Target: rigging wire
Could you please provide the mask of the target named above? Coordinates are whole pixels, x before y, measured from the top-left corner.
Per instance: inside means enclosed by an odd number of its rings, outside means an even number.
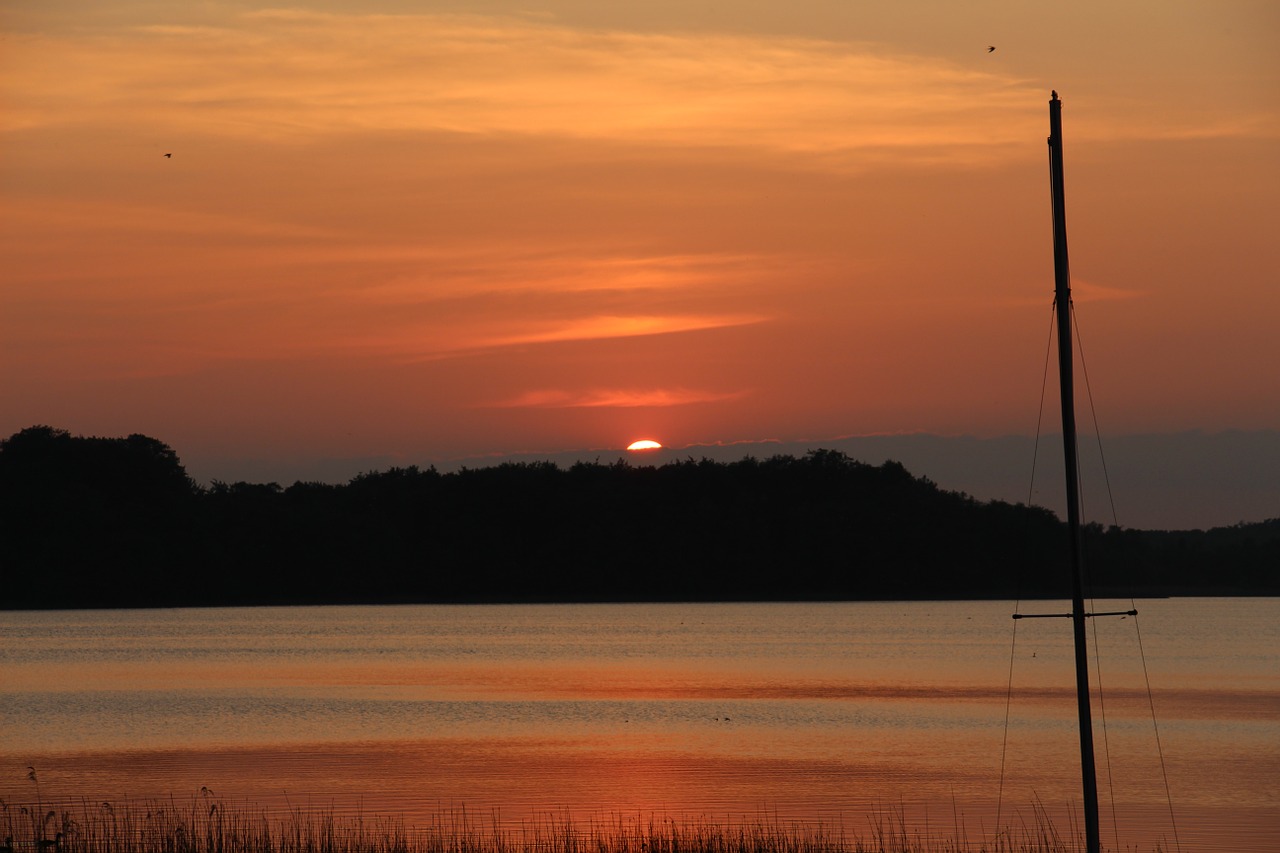
[[[1053,346],[1056,315],[1056,299],[1051,307],[1049,328],[1042,377],[1042,385],[1034,439],[1031,472],[1026,507],[1031,508],[1034,489],[1039,445],[1045,405],[1045,400]],[[1003,736],[1002,740],[995,829],[998,844],[1004,785],[1005,780],[1009,725],[1013,690],[1013,680],[1016,651],[1018,619],[1014,619],[1011,644]],[[1014,610],[1015,614],[1020,612],[1021,589],[1019,584]],[[1024,521],[1024,549],[1028,539],[1027,530],[1030,520],[1028,516]]]
[[[1017,636],[1017,626],[1018,620],[1013,620],[1014,624],[1011,645],[1003,736],[1001,750],[1000,770],[995,825],[997,848],[999,838],[1006,765],[1010,714],[1011,710],[1013,677]],[[1017,612],[1017,604],[1014,611]]]
[[[1110,505],[1112,521],[1115,526],[1119,526],[1114,497],[1109,478],[1105,455],[1103,451],[1101,432],[1098,425],[1097,410],[1093,400],[1091,385],[1089,381],[1082,340],[1073,302],[1071,308],[1072,323],[1083,377],[1100,458],[1104,482]]]
[[[1160,739],[1149,673],[1133,598],[1130,594],[1131,607],[1157,749],[1176,850],[1181,851],[1166,764]],[[1068,309],[1079,356],[1107,494],[1114,527],[1119,527],[1114,495],[1110,482],[1098,421],[1073,302],[1069,300]],[[1015,617],[1011,645],[1004,728],[1001,752],[995,831],[998,845],[1005,783],[1017,637],[1017,621]],[[1096,679],[1113,824],[1118,849],[1120,844],[1112,769],[1102,681],[1100,647],[1096,620],[1093,625],[1093,633]],[[1033,495],[1056,319],[1057,303],[1056,298],[1052,307],[1033,451],[1032,467],[1026,505],[1030,508]],[[1081,479],[1081,459],[1076,453],[1077,478]],[[1020,611],[1021,595],[1019,590],[1015,606],[1015,614]],[[1081,495],[1081,513],[1084,501]]]
[[[1134,600],[1131,589],[1130,601],[1134,619],[1134,629],[1139,651],[1152,725],[1176,850],[1181,850],[1168,775],[1160,737],[1149,673]],[[1075,338],[1095,433],[1104,481],[1110,505],[1113,525],[1118,528],[1119,524],[1114,497],[1109,478],[1095,406],[1089,381],[1082,340],[1072,303],[1071,308]],[[1095,621],[1094,631],[1095,661],[1099,661],[1098,654],[1097,629]],[[1099,703],[1102,708],[1101,676],[1099,669]],[[1105,710],[1103,712],[1104,750],[1106,746]],[[1113,825],[1115,820],[1114,791],[1112,797]],[[1108,754],[1108,776],[1110,782],[1111,770]],[[1117,846],[1119,841],[1117,829]]]
[[[1051,360],[1057,307],[1055,299],[1051,308],[1050,317],[1050,324],[1046,349],[1042,383],[1033,450],[1032,468],[1026,505],[1030,508],[1032,500],[1040,439],[1045,405],[1045,399]]]
[[[1095,618],[1091,623],[1094,657],[1094,671],[1099,711],[1099,721],[1103,742],[1103,763],[1106,769],[1107,785],[1114,836],[1117,849],[1121,847],[1119,834],[1115,792],[1115,776],[1109,749],[1109,729],[1107,725],[1105,706],[1105,691],[1103,685],[1098,622]],[[1107,493],[1111,500],[1112,514],[1115,518],[1115,505],[1106,471],[1105,457],[1102,451],[1101,437],[1090,385],[1084,363],[1083,348],[1073,300],[1069,300],[1070,324],[1075,340],[1076,350],[1080,358],[1082,373],[1102,465]],[[1082,460],[1077,443],[1076,454],[1077,482],[1084,483]],[[1086,517],[1085,497],[1082,488],[1078,496],[1081,520]],[[1090,609],[1098,611],[1094,598],[1090,593]],[[1091,591],[1092,585],[1086,576],[1086,584]],[[1088,574],[1087,561],[1082,568]]]
[[[1103,736],[1104,760],[1107,772],[1107,780],[1114,836],[1117,849],[1121,849],[1115,797],[1115,784],[1109,748],[1108,729],[1106,719],[1104,692],[1102,680],[1100,647],[1097,624],[1099,620],[1095,618],[1092,622],[1094,653],[1095,660],[1094,667],[1096,676],[1100,721]],[[1096,612],[1097,607],[1091,604]]]
[[[1171,792],[1160,737],[1146,660],[1141,638],[1137,614],[1134,618],[1134,628],[1138,643],[1153,729],[1169,811],[1169,815],[1176,849],[1180,852],[1181,850]]]

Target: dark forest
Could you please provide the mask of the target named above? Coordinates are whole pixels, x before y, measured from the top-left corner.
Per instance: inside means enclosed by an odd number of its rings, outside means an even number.
[[[1068,597],[1067,527],[1048,509],[991,502],[944,490],[893,461],[874,467],[832,450],[727,463],[693,459],[663,465],[512,463],[448,473],[410,467],[363,474],[344,484],[194,483],[169,445],[143,435],[115,438],[78,437],[51,427],[35,425],[0,442],[0,534],[4,538],[0,609],[425,602],[821,600]],[[1147,531],[1089,525],[1084,532],[1085,563],[1094,595],[1280,594],[1280,519],[1202,531]]]

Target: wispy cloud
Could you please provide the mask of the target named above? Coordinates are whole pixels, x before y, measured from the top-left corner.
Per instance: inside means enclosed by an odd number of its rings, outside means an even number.
[[[10,80],[13,97],[4,126],[10,129],[56,123],[136,123],[201,129],[205,134],[304,139],[320,135],[388,131],[447,131],[461,134],[567,137],[695,146],[834,152],[861,149],[988,147],[1026,139],[1018,113],[1026,109],[1028,87],[1019,81],[918,56],[887,56],[838,42],[793,38],[586,31],[510,18],[450,15],[347,15],[275,10],[232,16],[216,27],[149,26],[128,30],[14,39],[19,79]],[[973,111],[1004,110],[1014,121],[973,122]],[[94,69],[94,73],[67,73],[68,68]]]
[[[743,398],[751,392],[745,391],[720,392],[682,388],[659,388],[655,389],[593,389],[577,391],[542,389],[528,391],[508,399],[482,404],[478,407],[495,408],[618,408],[667,407],[729,401]]]
[[[465,311],[454,323],[449,317],[398,322],[382,321],[370,325],[372,331],[337,335],[322,348],[391,359],[403,363],[427,362],[488,354],[501,349],[700,332],[751,325],[767,322],[769,318],[763,315],[696,315],[672,314],[566,317],[558,319],[520,318],[505,312],[488,316]]]
[[[1125,301],[1146,299],[1152,295],[1151,289],[1127,286],[1103,285],[1090,280],[1074,277],[1071,282],[1071,294],[1073,302]],[[1048,312],[1054,301],[1053,281],[1029,283],[1014,295],[1009,295],[999,298],[998,304],[1012,306],[1039,306]]]
[[[422,269],[403,273],[361,290],[358,296],[364,301],[406,305],[492,293],[595,294],[624,293],[639,298],[677,291],[684,293],[712,293],[731,288],[739,292],[781,273],[782,259],[762,255],[718,253],[646,256],[635,254],[591,256],[582,251],[541,249],[519,246],[473,248],[463,247],[446,250],[373,245],[360,249],[334,250],[333,259],[375,260],[424,262]]]
[[[703,316],[699,315],[636,315],[632,316],[599,316],[578,318],[527,329],[507,335],[502,335],[480,340],[477,346],[486,348],[532,344],[669,334],[752,324],[765,321],[766,317],[750,315]]]
[[[1074,279],[1071,284],[1072,298],[1079,301],[1104,301],[1140,299],[1148,297],[1152,293],[1149,289],[1104,285],[1088,280]]]

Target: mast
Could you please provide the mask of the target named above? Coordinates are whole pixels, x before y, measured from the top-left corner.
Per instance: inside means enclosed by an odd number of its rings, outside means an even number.
[[[1073,599],[1072,617],[1074,638],[1084,813],[1088,853],[1100,853],[1100,842],[1096,774],[1091,714],[1083,592],[1084,587],[1079,509],[1077,453],[1074,401],[1070,282],[1065,221],[1064,180],[1061,127],[1061,103],[1055,90],[1049,103],[1050,133],[1048,140],[1051,178],[1055,287],[1060,384]]]

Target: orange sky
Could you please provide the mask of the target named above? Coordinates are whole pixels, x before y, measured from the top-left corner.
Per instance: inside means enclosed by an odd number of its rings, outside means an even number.
[[[1074,289],[1093,391],[1105,431],[1280,429],[1280,215],[1280,6],[1270,0],[1195,2],[688,2],[309,2],[286,7],[236,0],[201,3],[13,0],[0,7],[0,434],[42,422],[84,434],[147,433],[170,443],[193,468],[243,458],[390,459],[420,464],[478,454],[620,447],[645,436],[670,445],[910,431],[989,436],[1034,430],[1053,287],[1045,136],[1050,88],[1064,98],[1068,223]]]

